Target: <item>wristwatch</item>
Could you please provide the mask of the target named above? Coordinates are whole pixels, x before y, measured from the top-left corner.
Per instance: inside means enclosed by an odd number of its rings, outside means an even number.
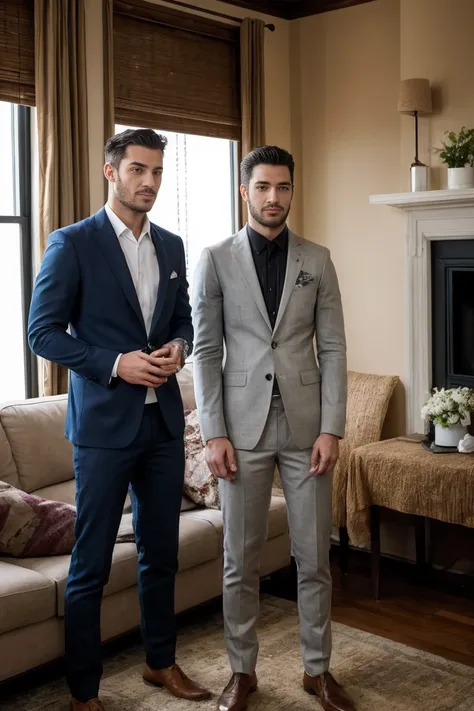
[[[190,351],[189,345],[187,341],[181,338],[177,338],[172,340],[172,342],[176,342],[182,344],[183,362],[185,363],[189,354],[189,349]],[[182,368],[182,366],[178,366],[178,373]]]

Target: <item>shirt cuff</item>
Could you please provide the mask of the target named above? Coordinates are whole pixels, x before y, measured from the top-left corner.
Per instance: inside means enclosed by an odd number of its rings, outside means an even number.
[[[109,382],[109,384],[111,380],[118,377],[117,373],[118,367],[119,362],[122,355],[123,354],[119,354],[116,359],[113,367],[111,377]]]

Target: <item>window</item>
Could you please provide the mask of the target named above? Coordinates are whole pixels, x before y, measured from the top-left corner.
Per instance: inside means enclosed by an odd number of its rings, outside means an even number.
[[[30,145],[30,108],[0,101],[0,152],[4,169],[0,173],[0,295],[1,317],[0,382],[0,401],[30,397],[37,393],[35,360],[28,347],[26,331],[28,313],[32,289],[31,228],[31,168]]]
[[[150,221],[182,237],[185,248],[187,263],[187,271],[191,295],[194,271],[203,249],[230,236],[237,230],[237,196],[236,167],[237,143],[224,139],[185,134],[157,131],[169,140],[165,151],[163,181],[156,202],[149,214]],[[129,127],[117,125],[115,132],[119,133]]]

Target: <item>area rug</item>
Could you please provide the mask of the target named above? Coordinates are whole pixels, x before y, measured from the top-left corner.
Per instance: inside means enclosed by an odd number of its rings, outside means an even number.
[[[358,711],[474,711],[474,669],[334,622],[332,670],[338,681],[344,685],[356,701]],[[214,696],[211,700],[197,704],[176,699],[167,692],[144,684],[141,678],[143,655],[140,646],[133,646],[108,659],[105,664],[101,697],[109,711],[215,711],[217,698],[230,676],[222,634],[222,616],[218,613],[204,615],[181,630],[178,650],[179,662],[188,674],[212,689]],[[259,628],[260,650],[258,667],[259,689],[249,702],[249,711],[318,711],[321,707],[315,698],[306,694],[301,687],[302,675],[299,646],[297,605],[292,602],[263,595]],[[68,695],[64,682],[59,680],[1,700],[1,711],[67,711]]]

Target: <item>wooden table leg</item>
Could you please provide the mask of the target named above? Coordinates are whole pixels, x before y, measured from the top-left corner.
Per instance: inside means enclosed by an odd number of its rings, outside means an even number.
[[[347,576],[348,572],[349,541],[348,532],[346,527],[339,527],[339,539],[340,543],[339,548],[339,565],[341,574],[343,577]]]
[[[417,575],[420,582],[424,582],[430,566],[431,564],[431,522],[429,518],[421,516],[414,516],[415,536],[416,560]]]
[[[371,513],[370,525],[371,527],[371,567],[374,597],[377,601],[380,596],[380,555],[381,551],[380,544],[380,510],[378,506],[372,505],[370,509]]]

